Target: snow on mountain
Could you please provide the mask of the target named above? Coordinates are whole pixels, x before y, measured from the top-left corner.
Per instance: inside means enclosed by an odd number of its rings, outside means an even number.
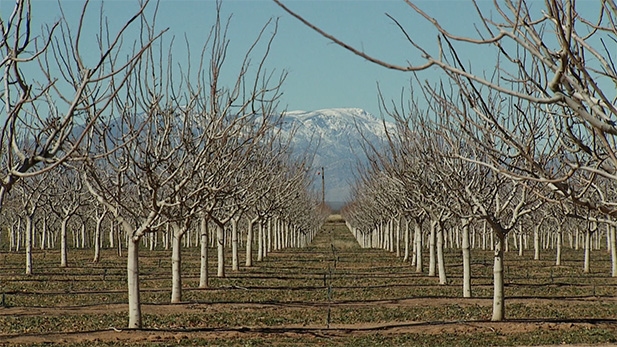
[[[334,208],[339,207],[340,203],[348,200],[350,192],[350,187],[354,179],[354,171],[357,167],[358,162],[365,163],[367,159],[362,148],[363,136],[372,144],[378,146],[385,140],[385,133],[383,121],[361,109],[353,108],[336,108],[313,111],[291,111],[286,113],[282,130],[288,134],[294,128],[292,143],[295,153],[303,153],[308,149],[310,153],[316,150],[313,165],[315,176],[315,190],[321,193],[321,182],[317,174],[323,166],[325,170],[326,199]],[[395,127],[390,123],[386,123],[390,130]]]

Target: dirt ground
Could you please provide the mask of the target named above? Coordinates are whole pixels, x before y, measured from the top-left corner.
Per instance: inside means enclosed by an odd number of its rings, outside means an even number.
[[[514,283],[507,304],[514,309],[513,317],[504,322],[492,322],[488,319],[492,300],[489,295],[464,300],[458,295],[436,295],[430,293],[448,288],[458,292],[456,271],[452,269],[452,285],[440,287],[435,279],[415,274],[410,266],[388,252],[361,249],[338,219],[329,221],[307,251],[291,250],[270,253],[267,262],[255,264],[262,272],[244,270],[232,276],[228,284],[222,280],[215,286],[199,292],[189,279],[185,286],[196,295],[216,295],[218,299],[188,300],[180,305],[151,301],[142,305],[143,315],[150,317],[160,317],[164,322],[138,330],[126,330],[121,324],[90,329],[78,323],[83,319],[96,319],[104,315],[126,315],[127,306],[122,302],[69,305],[25,305],[0,308],[0,319],[18,319],[24,322],[35,322],[45,316],[45,322],[53,322],[55,318],[74,317],[75,327],[71,328],[61,325],[56,329],[29,329],[16,333],[0,328],[0,345],[36,345],[51,344],[74,345],[261,345],[265,344],[282,345],[412,345],[524,344],[567,345],[572,343],[610,345],[610,340],[592,337],[602,333],[615,335],[617,331],[616,312],[593,317],[595,313],[574,315],[587,307],[605,307],[609,310],[617,304],[615,295],[562,294],[530,295],[519,294]],[[239,315],[236,325],[196,323],[165,326],[165,317],[176,317],[171,320],[202,315],[227,317]],[[478,264],[487,268],[475,282],[486,293],[490,293],[490,276],[490,266]],[[481,312],[457,318],[458,312],[449,316],[444,312],[453,309],[464,313],[473,310]],[[33,291],[31,295],[59,295],[64,293],[53,291]],[[560,312],[556,317],[542,316],[542,310],[554,309]],[[168,292],[170,288],[144,285],[145,290]],[[426,296],[408,294],[411,286]],[[300,318],[288,320],[276,320],[277,316]],[[312,291],[321,293],[318,299],[312,299]],[[608,282],[606,291],[614,290],[614,284]],[[420,313],[413,317],[404,314],[411,311]],[[312,315],[323,317],[318,319],[306,318]],[[259,284],[248,281],[260,278]],[[78,292],[87,296],[88,289]],[[532,313],[535,306],[541,313]],[[592,291],[601,290],[595,284]],[[237,295],[227,299],[228,294]]]

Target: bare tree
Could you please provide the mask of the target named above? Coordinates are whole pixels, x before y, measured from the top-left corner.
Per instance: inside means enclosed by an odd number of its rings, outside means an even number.
[[[57,169],[53,176],[56,178],[54,185],[49,190],[48,194],[53,201],[52,210],[57,217],[61,220],[60,233],[60,267],[68,267],[68,235],[69,221],[76,216],[80,208],[86,205],[86,197],[79,174],[76,170],[64,166]]]
[[[526,0],[492,3],[497,18],[485,17],[486,7],[484,3],[474,3],[478,13],[478,37],[462,37],[446,30],[439,21],[423,11],[411,1],[405,2],[440,33],[439,54],[432,54],[413,40],[413,35],[405,31],[403,25],[390,16],[406,36],[425,64],[401,66],[383,61],[350,46],[319,29],[275,0],[279,5],[324,36],[361,57],[388,68],[403,71],[421,71],[433,67],[439,67],[459,85],[463,96],[461,102],[469,103],[469,112],[475,112],[482,115],[483,123],[465,123],[464,126],[490,126],[511,146],[502,153],[520,157],[515,168],[509,163],[483,163],[503,174],[507,173],[517,178],[543,182],[555,193],[585,207],[598,210],[605,215],[614,216],[617,212],[612,201],[594,199],[584,195],[588,185],[579,185],[571,181],[572,172],[580,170],[589,182],[599,175],[613,180],[617,163],[614,141],[617,129],[613,123],[617,117],[616,96],[608,85],[617,83],[617,69],[611,55],[616,30],[617,4],[612,0],[599,2],[593,7],[586,6],[585,11],[578,11],[574,1],[566,0],[547,1],[545,10],[534,12]],[[455,43],[468,43],[494,47],[498,63],[498,72],[490,74],[474,72],[464,64],[455,47]],[[533,133],[526,137],[510,136],[516,129],[515,122],[505,115],[528,114],[540,114],[542,122],[527,121],[534,126]],[[492,106],[499,97],[513,100],[509,112],[499,112]],[[561,164],[561,171],[542,165],[542,157],[558,153],[553,163]],[[481,87],[491,90],[493,96],[481,91]],[[526,143],[524,139],[533,139],[533,143]],[[486,105],[494,110],[487,113]],[[555,30],[545,30],[548,25]]]
[[[35,217],[37,212],[43,204],[47,203],[47,198],[43,193],[46,189],[46,180],[41,177],[33,177],[22,181],[18,186],[20,206],[26,223],[24,232],[25,236],[25,275],[32,275],[33,271],[32,253],[33,249],[33,243],[36,236],[34,233],[34,229]]]
[[[0,136],[0,159],[2,167],[0,194],[0,209],[7,193],[19,179],[44,173],[68,161],[82,158],[86,153],[77,151],[87,134],[95,124],[106,121],[110,107],[134,71],[143,55],[158,37],[142,31],[142,42],[137,42],[129,55],[121,53],[127,34],[132,28],[145,23],[144,11],[149,1],[142,2],[137,11],[126,19],[114,32],[101,14],[98,44],[92,43],[97,39],[88,37],[84,29],[90,13],[86,2],[75,26],[63,15],[58,22],[46,26],[40,35],[32,30],[32,8],[30,0],[17,0],[12,13],[0,20],[0,68],[2,72],[0,79],[0,92],[3,105],[0,114],[5,119]],[[91,61],[85,60],[81,51],[87,43],[98,48],[98,57]]]
[[[229,89],[221,84],[220,75],[227,54],[228,40],[226,36],[228,25],[220,19],[220,3],[209,41],[203,47],[199,68],[192,70],[190,63],[178,72],[167,53],[149,51],[146,59],[142,60],[138,72],[126,84],[123,102],[114,105],[116,120],[98,127],[91,132],[87,150],[107,154],[87,161],[83,177],[91,194],[106,207],[129,236],[127,265],[129,300],[129,328],[141,328],[141,317],[139,291],[139,243],[144,235],[169,223],[173,230],[172,261],[172,303],[181,301],[180,242],[195,217],[208,210],[213,197],[227,194],[232,188],[234,173],[243,162],[237,161],[259,142],[259,136],[272,127],[271,120],[277,115],[271,111],[260,115],[257,111],[270,110],[277,101],[284,74],[277,79],[264,71],[265,53],[253,72],[256,80],[250,80],[250,57],[255,46],[261,39],[266,27],[259,33],[255,44],[249,48],[236,80]],[[265,43],[269,49],[272,38]],[[182,79],[172,78],[178,73]]]

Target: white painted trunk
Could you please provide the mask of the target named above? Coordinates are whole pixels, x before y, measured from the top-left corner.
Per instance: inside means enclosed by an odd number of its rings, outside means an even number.
[[[483,223],[482,236],[482,250],[486,250],[487,248],[487,237],[486,222]]]
[[[617,234],[615,226],[609,226],[610,232],[609,230],[610,240],[611,261],[612,267],[612,272],[611,270],[612,277],[617,277],[617,243],[616,238]]]
[[[141,329],[142,325],[141,317],[139,271],[139,254],[138,250],[139,246],[139,240],[131,240],[128,244],[127,267],[127,278],[129,313],[129,322],[128,329]]]
[[[85,223],[82,223],[82,225],[80,231],[80,235],[81,243],[80,248],[85,248],[86,246],[86,238]]]
[[[462,247],[463,269],[463,297],[468,298],[472,297],[471,288],[471,265],[470,238],[469,227],[470,223],[470,219],[464,219],[462,226]]]
[[[518,244],[519,256],[523,256],[524,254],[524,242],[523,238],[524,236],[522,230],[521,230],[518,235],[519,240]]]
[[[250,267],[254,266],[253,265],[252,257],[253,235],[253,228],[254,222],[255,221],[251,220],[248,222],[248,226],[246,242],[246,255],[245,266]]]
[[[26,215],[25,245],[26,257],[26,264],[25,275],[31,275],[33,270],[32,257],[32,252],[33,244],[32,240],[33,236],[33,223],[32,216]]]
[[[61,243],[60,247],[61,249],[61,262],[60,266],[62,267],[66,267],[68,266],[67,257],[67,247],[68,249],[67,240],[67,228],[68,218],[64,218],[61,223]]]
[[[209,277],[208,270],[208,225],[206,217],[202,215],[200,226],[200,277],[199,288],[207,288],[209,284],[208,277]]]
[[[238,271],[239,269],[239,265],[238,244],[238,232],[237,228],[238,220],[234,218],[231,221],[232,243],[232,270],[234,271]]]
[[[405,221],[404,240],[404,256],[403,261],[406,262],[409,260],[409,250],[410,236],[409,223],[406,219]]]
[[[556,263],[555,261],[556,266],[560,266],[561,265],[562,245],[562,224],[560,223],[559,222],[558,226],[556,246]]]
[[[534,260],[540,260],[540,235],[539,226],[535,225],[533,230],[534,244]]]
[[[494,288],[492,321],[501,321],[505,319],[505,307],[504,284],[503,250],[505,241],[505,234],[495,232],[497,235],[497,241],[494,247],[494,267],[493,271],[494,279]]]
[[[439,280],[439,284],[443,285],[447,284],[447,279],[445,267],[444,246],[444,230],[442,225],[437,225],[437,258],[438,266]]]
[[[591,243],[591,232],[587,231],[586,230],[584,237],[585,237],[584,244],[584,273],[589,273],[590,271],[590,263]]]
[[[395,235],[394,222],[391,218],[387,224],[387,226],[389,243],[388,244],[388,248],[390,252],[394,252],[395,250],[395,243],[394,245],[395,239]]]
[[[41,236],[41,240],[40,249],[43,250],[46,246],[49,248],[50,248],[48,244],[49,242],[47,224],[47,218],[44,218],[43,221],[43,226]]]
[[[224,231],[224,227],[220,225],[217,225],[217,258],[218,263],[217,274],[218,277],[225,277],[225,264],[224,251],[225,241],[224,239],[225,235]]]
[[[417,221],[414,226],[415,241],[416,257],[416,273],[422,273],[423,269],[422,248],[422,242],[423,240],[421,228],[421,224]]]
[[[396,232],[396,244],[395,246],[396,250],[396,254],[397,258],[400,258],[401,256],[400,242],[401,236],[401,219],[400,217],[397,221],[396,229],[395,234]]]
[[[258,225],[258,250],[257,261],[263,261],[264,255],[263,248],[264,250],[264,223],[260,221]]]
[[[93,263],[97,263],[100,261],[100,257],[102,240],[102,235],[101,231],[102,223],[104,219],[104,214],[103,217],[97,218],[96,221],[95,230],[94,241],[95,255],[94,253]]]
[[[264,251],[265,254],[263,255],[267,256],[267,254],[271,252],[272,248],[272,219],[268,219],[267,226],[267,238],[266,247]]]
[[[436,247],[436,229],[437,221],[431,221],[430,224],[429,248],[429,271],[428,276],[436,276],[436,251],[435,253]]]
[[[172,281],[171,303],[180,303],[182,299],[182,287],[181,266],[182,262],[181,255],[181,242],[185,232],[174,227],[174,234],[172,240],[172,254],[171,259]]]

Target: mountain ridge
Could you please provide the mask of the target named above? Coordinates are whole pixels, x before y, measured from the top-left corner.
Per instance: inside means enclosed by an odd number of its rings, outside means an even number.
[[[282,126],[283,136],[293,135],[291,141],[294,152],[298,153],[315,152],[312,169],[315,173],[314,189],[321,194],[321,180],[318,174],[323,166],[325,172],[326,200],[333,207],[340,207],[341,203],[349,200],[352,185],[355,180],[354,171],[360,164],[367,164],[367,159],[361,145],[366,140],[378,149],[386,139],[385,133],[384,122],[390,131],[394,129],[394,125],[377,118],[364,110],[359,108],[327,108],[313,111],[294,110],[285,113]]]

